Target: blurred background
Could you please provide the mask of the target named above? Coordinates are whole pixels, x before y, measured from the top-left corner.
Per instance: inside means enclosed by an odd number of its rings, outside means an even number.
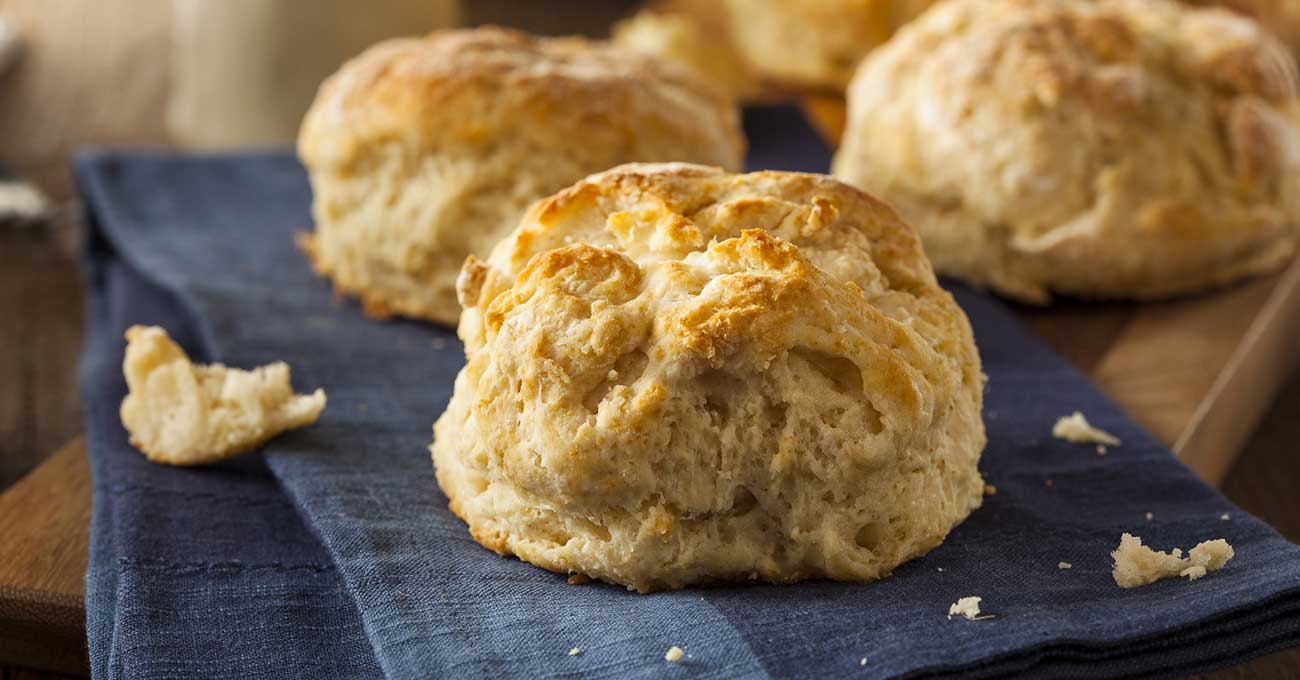
[[[639,7],[633,0],[466,0],[0,0],[0,489],[5,488],[82,430],[76,395],[76,371],[82,331],[82,304],[76,259],[79,212],[68,164],[75,149],[86,146],[173,147],[204,150],[290,144],[319,82],[348,57],[384,37],[421,34],[438,27],[494,23],[549,35],[575,33],[601,37]],[[1292,377],[1223,487],[1232,498],[1294,538],[1300,535],[1300,507],[1291,488],[1300,471],[1294,443],[1300,440],[1300,382]],[[726,56],[707,49],[726,39],[709,33],[681,49],[694,50],[701,64],[728,79]],[[677,34],[652,25],[636,38],[676,48]],[[692,7],[707,16],[720,2],[659,3]],[[738,93],[750,85],[736,80]]]
[[[0,490],[6,487],[82,430],[75,378],[82,331],[82,303],[76,259],[79,214],[68,162],[77,148],[87,146],[171,147],[213,149],[292,144],[299,124],[321,80],[367,46],[387,37],[422,34],[439,27],[488,23],[522,28],[536,33],[606,35],[612,23],[636,9],[631,0],[529,2],[504,0],[237,0],[0,0]]]

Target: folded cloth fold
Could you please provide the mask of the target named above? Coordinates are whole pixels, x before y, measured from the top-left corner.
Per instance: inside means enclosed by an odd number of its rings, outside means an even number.
[[[94,485],[90,560],[87,576],[87,623],[92,675],[97,678],[205,677],[365,677],[380,673],[355,607],[328,553],[301,519],[260,457],[244,457],[201,469],[167,468],[151,464],[130,446],[117,412],[126,391],[121,364],[125,329],[135,323],[164,325],[200,361],[204,346],[189,313],[176,297],[141,275],[104,240],[93,212],[84,265],[87,288],[87,334],[80,377]]]
[[[1300,642],[1300,550],[1208,488],[991,298],[956,286],[952,290],[971,318],[989,380],[984,411],[990,439],[981,468],[997,490],[944,544],[875,584],[733,585],[640,595],[602,584],[568,585],[563,577],[481,549],[446,507],[427,453],[431,424],[446,404],[463,357],[452,332],[426,324],[370,321],[353,303],[336,298],[293,248],[294,232],[309,227],[309,189],[300,166],[287,154],[208,156],[97,153],[82,156],[77,169],[91,219],[89,328],[82,375],[96,494],[87,611],[95,677],[227,676],[294,677],[649,677],[1002,676],[1086,677],[1177,675],[1236,662]],[[301,389],[325,388],[331,400],[318,425],[274,439],[259,456],[194,470],[154,467],[130,449],[115,413],[122,396],[120,332],[131,323],[163,324],[193,356],[241,367],[287,360]],[[1126,530],[1159,550],[1225,537],[1237,551],[1225,568],[1193,583],[1179,579],[1128,590],[1114,585],[1109,554]],[[746,115],[754,156],[766,167],[825,171],[828,154],[794,109],[763,109]],[[1104,455],[1050,436],[1054,420],[1077,410],[1125,443]],[[946,618],[951,603],[977,595],[987,619]],[[663,657],[674,644],[685,652],[675,664]]]

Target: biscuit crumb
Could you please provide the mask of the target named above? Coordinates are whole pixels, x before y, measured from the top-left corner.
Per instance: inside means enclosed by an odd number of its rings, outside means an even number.
[[[1059,418],[1052,429],[1052,435],[1056,438],[1076,443],[1089,443],[1116,446],[1120,445],[1121,441],[1111,434],[1092,426],[1081,412],[1075,411],[1072,415]]]
[[[685,652],[679,646],[673,645],[667,651],[664,656],[665,660],[671,663],[677,662],[683,658]]]
[[[1057,564],[1058,569],[1072,569],[1072,564],[1067,562],[1062,561]]]
[[[1139,537],[1124,532],[1119,546],[1111,553],[1115,563],[1112,575],[1117,585],[1123,588],[1128,588],[1150,584],[1160,579],[1181,576],[1194,580],[1203,576],[1208,572],[1220,569],[1234,556],[1234,549],[1223,539],[1203,542],[1192,548],[1187,557],[1183,558],[1181,549],[1175,549],[1169,553],[1155,551],[1143,545]]]
[[[997,487],[991,484],[985,484],[985,494],[991,496],[996,495],[998,490]]]
[[[569,650],[568,655],[571,656],[580,656],[583,652],[582,648],[574,647]]]
[[[118,413],[133,445],[153,463],[181,466],[202,465],[221,461],[256,448],[279,433],[315,423],[326,404],[326,394],[320,389],[309,395],[295,394],[290,382],[290,369],[283,361],[246,371],[217,364],[195,365],[162,327],[132,326],[126,333],[127,344],[122,369],[129,391]]]
[[[591,582],[593,580],[588,575],[580,573],[575,573],[569,575],[566,581],[568,585],[583,585]]]
[[[1149,521],[1153,519],[1154,516],[1152,512],[1146,512],[1145,515],[1145,519]]]
[[[951,620],[955,615],[959,615],[967,619],[972,621],[992,618],[992,615],[980,615],[980,603],[983,598],[976,596],[962,597],[955,603],[951,605],[948,614],[948,619]]]
[[[938,567],[937,570],[938,572],[942,572],[945,570],[941,567]]]
[[[1099,444],[1095,448],[1097,455],[1106,455],[1107,449],[1105,445]]]
[[[868,662],[868,658],[866,657],[862,657],[859,662],[859,666],[866,666]]]
[[[1222,521],[1227,521],[1231,519],[1229,514],[1228,513],[1224,513],[1218,518]]]

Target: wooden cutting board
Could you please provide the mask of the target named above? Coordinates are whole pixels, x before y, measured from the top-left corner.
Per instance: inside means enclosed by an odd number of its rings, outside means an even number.
[[[1017,308],[1021,316],[1047,341],[1207,481],[1218,485],[1296,361],[1300,348],[1300,260],[1284,271],[1208,295],[1155,304],[1067,304],[1047,309]],[[0,666],[10,664],[69,673],[85,673],[84,576],[86,565],[91,482],[82,439],[61,448],[44,464],[0,496],[0,631]],[[808,100],[806,108],[828,138],[836,141],[843,124],[843,104],[835,99]],[[1256,663],[1294,663],[1276,655]]]

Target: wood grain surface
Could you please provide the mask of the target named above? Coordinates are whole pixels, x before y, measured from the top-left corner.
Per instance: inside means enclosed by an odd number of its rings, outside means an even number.
[[[75,263],[53,234],[0,230],[0,489],[9,486],[51,452],[82,430],[79,402],[76,397],[75,362],[82,336],[82,311],[80,282]]]
[[[5,547],[0,552],[0,666],[7,664],[64,673],[87,674],[86,655],[84,589],[90,515],[91,480],[82,440],[78,439],[51,456],[48,461],[0,495],[0,539]]]

